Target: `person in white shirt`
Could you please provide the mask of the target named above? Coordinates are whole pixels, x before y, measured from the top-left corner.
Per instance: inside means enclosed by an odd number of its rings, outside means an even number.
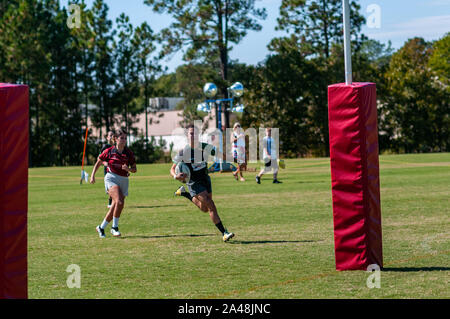
[[[246,161],[245,136],[241,127],[239,123],[236,122],[233,127],[233,132],[231,137],[232,147],[231,151],[233,155],[234,161],[237,165],[237,170],[233,174],[236,180],[238,180],[240,174],[240,181],[245,181],[242,171],[244,170],[246,165]]]
[[[271,128],[266,128],[266,135],[263,140],[263,158],[265,163],[265,167],[261,169],[259,173],[256,177],[256,182],[261,185],[261,176],[269,171],[273,168],[273,183],[276,184],[282,183],[277,178],[278,171],[279,167],[278,168],[277,153],[277,147],[274,140],[271,135]]]

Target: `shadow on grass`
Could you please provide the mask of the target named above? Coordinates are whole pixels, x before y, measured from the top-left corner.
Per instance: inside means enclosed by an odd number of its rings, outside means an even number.
[[[296,183],[302,183],[300,184],[306,183],[310,184],[321,183],[325,183],[329,182],[328,180],[326,181],[300,181]]]
[[[316,242],[318,241],[311,240],[293,241],[283,240],[275,241],[271,240],[253,241],[245,241],[233,240],[228,242],[230,244],[245,244],[243,245],[252,244],[267,244],[286,243],[305,243]]]
[[[135,208],[142,209],[155,208],[172,207],[181,206],[179,207],[183,206],[187,206],[182,204],[177,204],[175,205],[162,205],[146,206],[128,206],[128,208]]]
[[[118,237],[121,239],[130,239],[134,238],[145,239],[150,239],[165,238],[184,237],[200,237],[217,236],[217,234],[184,234],[182,235],[159,235],[149,236],[143,235],[127,236]]]
[[[381,270],[384,272],[416,272],[423,271],[427,272],[436,271],[450,271],[450,267],[385,267]]]

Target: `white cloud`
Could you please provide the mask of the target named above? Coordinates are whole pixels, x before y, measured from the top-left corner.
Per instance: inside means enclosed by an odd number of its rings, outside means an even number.
[[[377,40],[386,41],[390,40],[393,42],[403,42],[410,38],[417,37],[421,37],[429,41],[438,39],[448,32],[450,32],[450,15],[442,15],[440,16],[433,16],[417,18],[404,22],[385,27],[383,24],[381,29],[367,29],[366,33],[369,37]],[[385,30],[392,30],[390,31],[383,31]]]

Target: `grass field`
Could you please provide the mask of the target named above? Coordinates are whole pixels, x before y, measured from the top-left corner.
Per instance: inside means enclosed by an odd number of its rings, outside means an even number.
[[[366,283],[369,273],[362,271],[335,272],[331,190],[329,158],[288,160],[280,175],[283,184],[272,185],[270,175],[264,176],[261,186],[254,183],[255,172],[246,172],[246,183],[235,181],[230,174],[212,173],[213,197],[224,225],[237,235],[230,243],[223,243],[219,233],[206,214],[201,212],[185,198],[174,198],[173,193],[179,184],[168,176],[169,164],[138,165],[138,173],[130,178],[130,190],[120,222],[121,238],[112,238],[107,227],[107,239],[99,239],[95,229],[106,213],[107,198],[104,192],[103,171],[98,171],[96,185],[79,185],[80,168],[38,168],[29,170],[29,298],[323,298],[450,298],[450,154],[391,155],[380,157],[380,170],[384,260],[386,269],[381,273],[381,288],[368,289]],[[68,274],[65,270],[72,263],[81,267],[81,289],[69,289],[66,284]]]

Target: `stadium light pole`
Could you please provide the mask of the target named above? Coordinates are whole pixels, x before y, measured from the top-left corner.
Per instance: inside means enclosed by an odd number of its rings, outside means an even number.
[[[237,113],[243,112],[244,106],[241,104],[234,108],[234,99],[239,98],[243,95],[244,91],[244,86],[239,82],[235,83],[227,89],[228,93],[228,98],[216,99],[214,98],[217,93],[217,87],[214,83],[208,82],[203,86],[203,91],[207,99],[202,103],[197,106],[197,111],[210,112],[211,110],[211,104],[217,105],[216,121],[217,125],[217,129],[221,132],[223,132],[222,125],[222,112],[224,111],[239,112]],[[228,163],[223,163],[221,158],[217,161],[208,169],[211,171],[217,171],[215,170],[223,171],[224,165],[232,170],[235,169],[233,165]],[[223,110],[222,105],[223,102],[229,103],[230,107],[227,109],[225,105]],[[220,154],[222,152],[222,141],[219,145]]]
[[[352,70],[351,51],[351,47],[350,24],[350,11],[349,0],[342,0],[343,6],[343,15],[344,37],[344,46],[345,68],[345,79],[346,85],[352,85]]]

